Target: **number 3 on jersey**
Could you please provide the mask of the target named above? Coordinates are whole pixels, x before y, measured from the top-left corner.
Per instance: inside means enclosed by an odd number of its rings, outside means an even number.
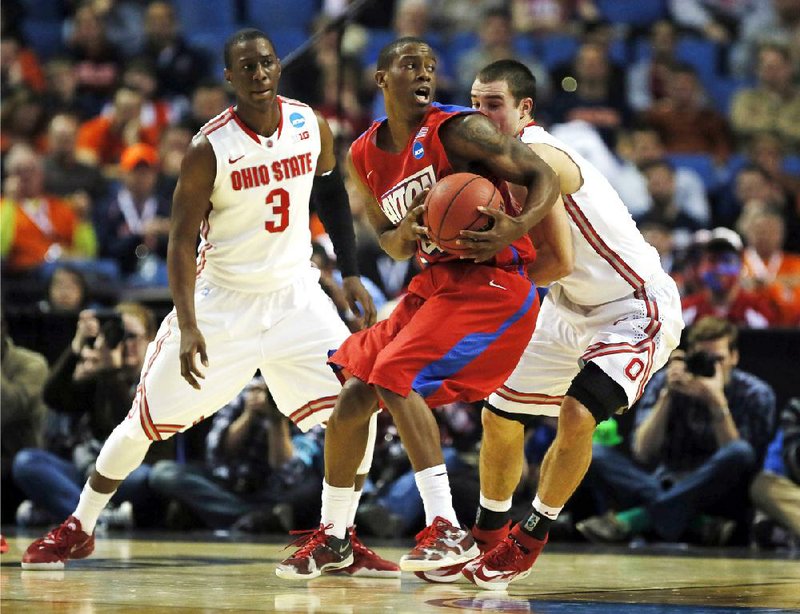
[[[271,208],[269,212],[270,218],[265,221],[265,228],[267,232],[274,233],[282,232],[288,227],[289,219],[289,194],[284,188],[277,188],[268,193],[265,200],[267,206]]]

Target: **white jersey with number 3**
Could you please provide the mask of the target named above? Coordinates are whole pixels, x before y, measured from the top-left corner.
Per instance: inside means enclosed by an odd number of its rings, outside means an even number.
[[[321,148],[319,127],[314,112],[308,105],[279,96],[280,120],[277,130],[269,137],[258,135],[245,124],[232,107],[208,122],[201,130],[211,144],[216,158],[216,176],[210,200],[210,211],[201,228],[201,240],[198,256],[198,276],[208,279],[217,285],[242,292],[267,292],[287,286],[296,278],[311,269],[311,238],[309,226],[309,201],[318,158]]]
[[[565,152],[579,168],[583,183],[579,190],[563,197],[565,207],[570,223],[574,253],[574,267],[572,273],[557,282],[571,301],[581,305],[596,305],[618,299],[630,293],[655,276],[663,273],[658,254],[655,249],[644,240],[628,210],[606,178],[582,156],[539,126],[529,125],[522,131],[521,141],[528,144],[543,143]]]

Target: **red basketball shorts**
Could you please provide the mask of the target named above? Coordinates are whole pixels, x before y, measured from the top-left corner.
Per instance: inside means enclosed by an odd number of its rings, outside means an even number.
[[[431,408],[456,401],[474,402],[485,398],[502,384],[517,364],[533,333],[539,308],[539,300],[534,284],[520,272],[462,262],[448,262],[431,266],[416,276],[409,286],[409,291],[387,320],[351,335],[328,361],[371,385],[377,385],[405,397],[413,390],[420,394]]]

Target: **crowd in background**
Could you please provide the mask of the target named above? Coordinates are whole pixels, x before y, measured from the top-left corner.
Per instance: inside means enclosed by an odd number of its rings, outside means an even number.
[[[342,153],[383,109],[372,78],[379,48],[400,35],[427,40],[438,54],[438,101],[470,106],[470,86],[477,71],[491,61],[511,56],[529,65],[537,79],[536,120],[595,164],[614,186],[680,288],[688,326],[712,315],[742,328],[800,327],[800,0],[386,0],[367,2],[354,18],[345,18],[349,0],[223,0],[216,2],[145,0],[8,0],[2,4],[0,151],[2,155],[2,201],[0,212],[4,324],[3,399],[3,522],[53,523],[70,510],[103,439],[128,410],[154,322],[168,308],[166,256],[171,200],[185,150],[195,132],[233,102],[222,76],[224,39],[239,26],[257,26],[271,36],[279,56],[286,56],[316,33],[316,43],[284,65],[279,93],[309,103],[327,117]],[[315,524],[321,480],[323,432],[297,435],[272,405],[266,385],[255,382],[192,436],[158,447],[121,490],[105,520],[110,526],[237,527],[246,530],[278,530]],[[403,450],[388,419],[383,425],[360,524],[378,535],[409,533],[421,526],[422,509]],[[749,477],[765,466],[768,474],[798,484],[797,404],[779,408],[762,389],[758,426],[740,426],[735,438],[751,446],[737,457]],[[458,405],[437,410],[450,473],[458,474],[456,504],[468,523],[477,499],[476,447],[480,438],[480,407]],[[350,190],[362,275],[379,308],[390,309],[416,271],[414,262],[396,262],[382,252],[366,218],[364,202]],[[336,263],[321,224],[314,218],[315,259],[325,288],[347,319]],[[654,530],[640,515],[583,523],[581,533],[603,542]],[[545,418],[528,435],[526,472],[518,494],[522,502],[535,490],[536,469],[555,427]],[[761,509],[785,529],[800,531],[800,520],[776,513],[766,494],[773,481],[759,476],[753,496]],[[611,506],[591,492],[577,498],[575,519],[602,514]],[[722,445],[708,424],[698,455],[700,465]],[[597,445],[631,452],[631,444],[600,428]],[[700,523],[708,543],[725,542],[725,525]],[[7,372],[6,346],[22,353],[15,383]],[[655,387],[637,423],[652,410],[659,391]],[[28,356],[12,339],[45,354]],[[760,526],[763,544],[775,536]]]

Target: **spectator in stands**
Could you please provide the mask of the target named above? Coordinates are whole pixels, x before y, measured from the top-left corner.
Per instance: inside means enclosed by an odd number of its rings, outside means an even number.
[[[698,291],[683,298],[682,303],[684,322],[689,326],[705,316],[712,315],[726,319],[740,327],[763,328],[774,324],[777,320],[777,312],[771,303],[741,287],[742,261],[741,253],[743,248],[742,240],[736,232],[727,228],[719,227],[710,232],[702,231],[694,238],[698,245],[696,250],[697,258],[695,265],[699,280],[703,285]]]
[[[15,345],[10,337],[5,316],[0,321],[1,338],[0,343],[0,367],[2,379],[0,387],[2,410],[0,414],[0,443],[2,475],[2,517],[4,521],[13,516],[17,507],[23,498],[22,494],[13,482],[11,474],[12,460],[19,450],[28,447],[35,447],[41,444],[41,426],[46,410],[42,395],[44,383],[47,373],[47,361],[42,355]]]
[[[730,113],[731,125],[738,136],[743,137],[751,135],[758,131],[770,130],[778,133],[785,139],[795,145],[800,145],[800,90],[794,84],[795,67],[793,67],[787,46],[768,44],[762,46],[758,53],[757,75],[758,81],[755,87],[739,91],[733,99]]]
[[[729,9],[746,11],[738,21],[740,25],[740,34],[731,51],[732,69],[738,76],[745,78],[752,74],[758,50],[764,43],[797,44],[797,35],[800,30],[800,4],[795,0],[772,0],[768,1],[752,0],[745,2],[728,3],[723,0],[719,4],[725,4]],[[793,56],[793,64],[797,67],[800,57]]]
[[[139,0],[89,0],[88,4],[92,5],[96,12],[98,18],[102,21],[104,30],[107,38],[111,44],[118,48],[124,57],[129,58],[135,56],[141,49],[144,40],[143,19],[143,3]]]
[[[77,505],[82,485],[93,466],[103,441],[130,409],[148,345],[156,333],[155,319],[150,310],[136,303],[119,303],[113,313],[97,313],[92,310],[81,311],[73,341],[54,365],[44,385],[44,400],[57,411],[83,416],[80,443],[74,448],[71,463],[45,450],[27,448],[17,453],[13,465],[14,481],[34,505],[54,518],[62,516],[64,511]],[[133,513],[141,520],[158,515],[146,485],[150,466],[144,463],[127,478],[113,500],[117,504],[127,500],[133,504]],[[104,316],[102,325],[99,316]]]
[[[699,35],[720,44],[727,44],[737,38],[739,24],[745,20],[750,20],[768,11],[768,3],[760,0],[749,0],[737,2],[730,2],[726,0],[670,0],[670,10],[674,19],[681,28],[693,30]]]
[[[38,152],[44,152],[46,141],[47,116],[45,98],[26,88],[11,89],[11,95],[3,101],[0,111],[0,149],[5,156],[15,144],[19,144],[32,147]]]
[[[523,63],[532,71],[536,80],[537,94],[537,100],[546,100],[549,96],[552,88],[549,75],[543,65],[537,61],[534,57],[522,55],[514,49],[514,25],[512,21],[510,12],[501,8],[486,10],[479,28],[479,46],[463,54],[457,61],[458,89],[458,100],[469,100],[473,77],[483,67],[497,60],[502,59],[514,58]]]
[[[692,215],[691,203],[679,201],[676,186],[675,170],[669,162],[662,159],[644,164],[641,171],[647,182],[647,187],[651,205],[642,215],[636,217],[638,224],[655,223],[663,224],[672,231],[674,241],[678,249],[684,248],[690,243],[692,234],[702,227],[702,223]]]
[[[769,131],[753,133],[747,148],[747,154],[750,160],[757,166],[761,168],[771,181],[777,183],[790,199],[800,195],[800,177],[796,171],[793,175],[784,170],[788,147],[787,142],[778,133]]]
[[[177,119],[177,111],[168,100],[157,96],[157,81],[154,67],[148,59],[141,58],[132,60],[127,64],[122,77],[122,85],[140,93],[142,97],[142,103],[139,121],[142,140],[153,145],[157,145],[162,130]],[[106,105],[108,110],[110,111],[110,105]]]
[[[59,113],[51,119],[48,131],[48,148],[44,163],[44,183],[46,191],[68,200],[77,211],[81,211],[84,216],[90,213],[97,202],[105,196],[107,188],[106,181],[97,167],[83,163],[76,158],[76,147],[78,127],[78,120],[74,115]]]
[[[78,92],[86,104],[92,108],[94,113],[99,112],[103,103],[112,95],[118,84],[121,75],[123,58],[120,50],[107,40],[104,24],[93,5],[85,2],[76,11],[71,32],[67,41],[67,47],[71,57],[75,62],[75,70],[78,81]]]
[[[659,255],[662,267],[676,282],[681,290],[680,276],[676,275],[678,272],[675,243],[673,233],[667,224],[656,221],[646,221],[639,224],[639,229],[646,241],[655,248]]]
[[[795,540],[800,540],[800,398],[792,398],[780,416],[780,427],[768,450],[763,469],[751,485],[750,494],[755,505],[769,520],[791,533]],[[771,545],[771,531],[765,531],[757,524],[753,527],[757,543]]]
[[[206,461],[203,466],[194,466],[167,460],[156,463],[150,475],[150,487],[167,499],[174,499],[207,527],[217,529],[226,529],[238,522],[239,527],[250,530],[285,532],[295,527],[295,511],[298,525],[305,527],[317,520],[318,516],[309,510],[318,512],[321,493],[322,457],[321,437],[316,431],[296,436],[297,446],[293,446],[289,420],[278,411],[262,378],[259,374],[249,383],[238,397],[215,414],[206,442]]]
[[[709,545],[722,545],[729,539],[735,526],[732,521],[714,518],[711,514],[742,521],[747,515],[747,488],[763,459],[775,425],[775,396],[770,386],[757,377],[736,368],[739,358],[736,327],[724,319],[708,317],[697,322],[688,334],[687,354],[675,350],[667,367],[655,375],[647,386],[637,409],[632,451],[634,460],[609,447],[594,445],[589,480],[617,503],[618,512],[594,517],[578,523],[575,527],[590,540],[601,542],[628,541],[632,536],[653,532],[660,540],[673,541],[688,537]],[[652,473],[643,468],[654,465],[658,467]]]
[[[0,208],[0,251],[4,262],[10,271],[26,271],[47,262],[72,258],[90,258],[94,256],[97,243],[93,227],[88,220],[81,219],[67,203],[44,192],[44,171],[41,157],[25,145],[16,145],[7,156],[6,165],[9,174],[4,185],[4,194]]]
[[[122,86],[114,95],[112,109],[106,114],[98,115],[80,126],[77,138],[77,157],[86,163],[101,166],[106,177],[115,177],[117,173],[116,165],[119,163],[122,152],[126,147],[143,141],[152,145],[158,144],[142,128],[140,121],[143,98],[139,92]]]
[[[9,92],[13,92],[18,88],[25,88],[40,93],[44,92],[46,84],[44,74],[35,53],[25,47],[17,36],[4,33],[0,39],[0,87],[2,91],[2,96],[4,101]]]
[[[128,279],[128,283],[152,285],[166,285],[166,253],[170,222],[171,203],[156,192],[159,160],[157,150],[148,144],[138,143],[125,149],[122,154],[120,162],[122,181],[112,192],[108,200],[98,208],[97,224],[102,256],[113,259],[119,264],[120,270]]]
[[[46,298],[39,303],[39,310],[43,313],[77,313],[86,307],[89,292],[86,279],[80,270],[68,264],[55,267],[48,281]]]
[[[155,67],[158,84],[157,96],[170,98],[188,96],[208,75],[208,61],[201,52],[189,46],[180,35],[174,8],[170,2],[157,0],[150,3],[146,9],[144,25],[145,38],[144,56],[148,58]]]
[[[617,133],[619,129],[628,123],[630,112],[625,99],[624,87],[614,87],[614,68],[609,61],[607,47],[596,42],[586,42],[581,45],[576,56],[573,69],[562,79],[556,78],[561,85],[562,90],[554,97],[552,115],[554,122],[568,122],[582,119],[596,128],[608,147],[613,150],[616,144]]]
[[[193,135],[189,128],[181,124],[172,124],[166,126],[161,134],[158,150],[158,157],[160,162],[159,173],[156,190],[161,197],[170,202],[176,186],[183,158],[191,142]]]
[[[47,88],[45,96],[46,109],[51,117],[57,114],[64,113],[74,115],[81,121],[88,119],[94,115],[94,104],[87,104],[78,94],[78,80],[75,68],[75,63],[71,58],[64,56],[59,56],[48,61],[45,66]]]
[[[644,112],[643,117],[647,123],[654,126],[660,133],[668,153],[704,153],[713,156],[717,164],[723,164],[730,155],[732,148],[730,133],[725,117],[706,103],[703,90],[694,69],[689,64],[673,64],[670,76],[666,96]]]
[[[520,32],[537,34],[562,33],[570,33],[574,28],[576,22],[595,22],[601,17],[594,0],[512,0],[511,9],[515,28]]]
[[[184,121],[185,125],[195,134],[211,119],[223,112],[230,104],[230,100],[224,85],[214,80],[200,82],[192,92],[189,116]]]
[[[434,28],[438,31],[443,32],[449,37],[458,34],[477,32],[483,22],[485,13],[489,10],[503,8],[506,3],[502,0],[439,0],[430,4],[431,20]]]
[[[627,99],[630,106],[635,112],[642,112],[666,96],[671,72],[671,67],[677,60],[675,53],[677,35],[674,24],[668,20],[660,20],[653,24],[650,29],[649,38],[651,49],[650,56],[642,58],[629,67],[627,78]]]
[[[748,214],[741,226],[748,246],[743,253],[742,286],[775,305],[778,312],[777,324],[788,326],[800,326],[800,255],[788,253],[783,250],[785,227],[783,216],[774,208],[766,207]]]
[[[654,206],[648,188],[648,182],[643,172],[643,168],[650,163],[663,160],[666,153],[660,134],[657,130],[649,126],[642,125],[631,130],[626,137],[621,139],[617,150],[624,162],[620,166],[619,170],[608,177],[633,216],[640,217]],[[711,214],[702,178],[692,169],[678,166],[674,171],[674,182],[675,200],[686,214],[695,220],[700,227],[709,226]]]

